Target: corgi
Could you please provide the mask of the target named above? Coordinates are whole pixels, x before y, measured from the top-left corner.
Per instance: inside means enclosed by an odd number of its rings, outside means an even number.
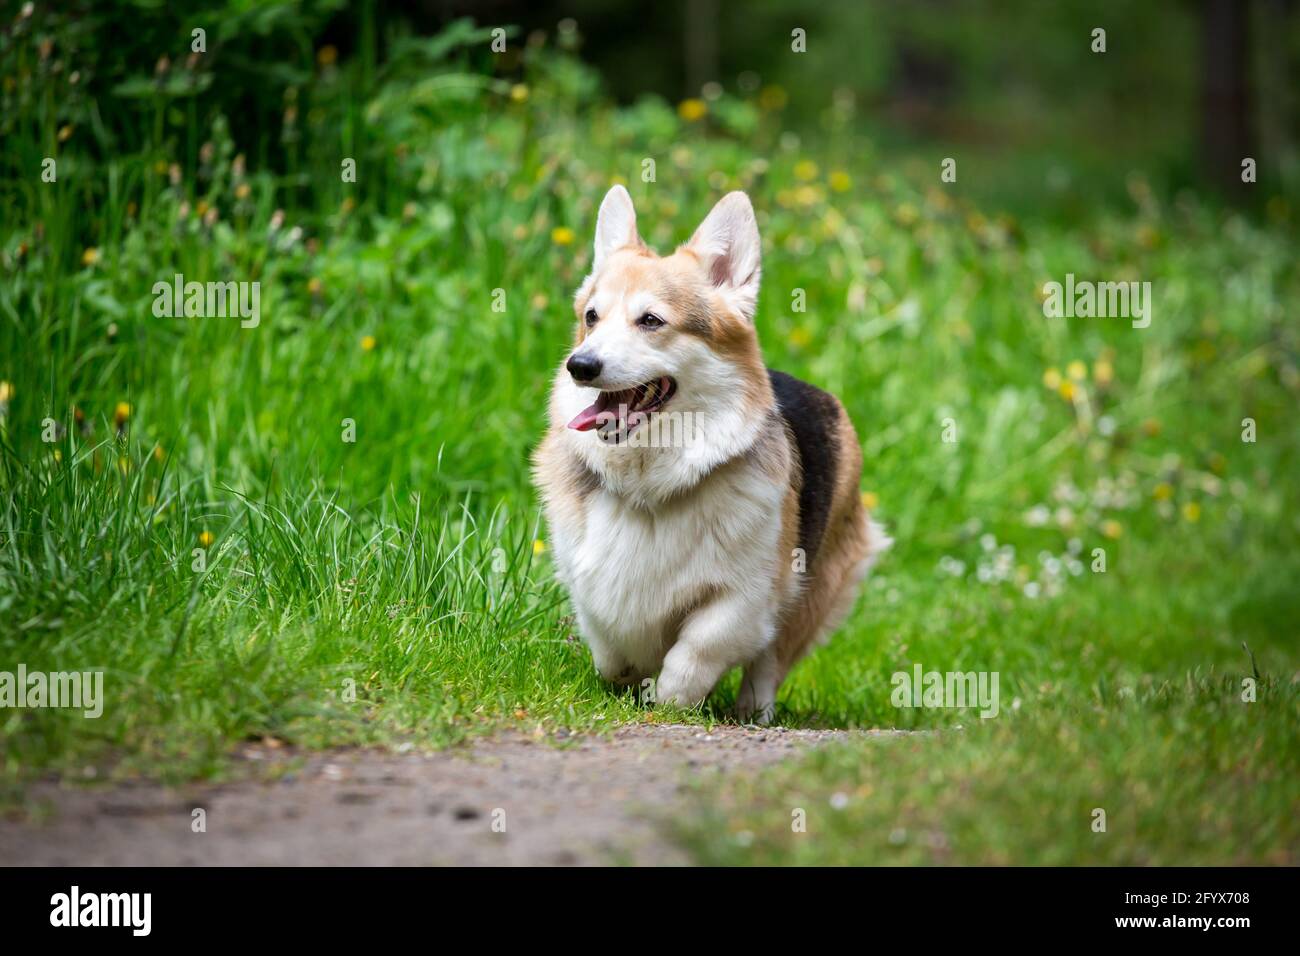
[[[592,269],[575,294],[576,337],[554,379],[548,407],[549,429],[532,458],[559,580],[570,596],[578,629],[602,678],[613,684],[647,686],[658,703],[698,706],[733,667],[745,669],[735,712],[745,722],[770,723],[779,687],[794,664],[842,621],[852,607],[859,582],[892,541],[864,509],[859,489],[863,455],[842,403],[826,392],[765,366],[753,323],[760,283],[760,236],[752,205],[744,192],[731,192],[718,202],[687,243],[662,258],[641,241],[629,192],[617,184],[604,196],[596,220]]]

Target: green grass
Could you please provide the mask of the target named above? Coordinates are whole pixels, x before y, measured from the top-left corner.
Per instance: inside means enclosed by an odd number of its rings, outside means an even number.
[[[937,735],[880,738],[828,747],[798,762],[753,778],[741,777],[697,789],[692,803],[669,823],[700,862],[715,865],[1295,865],[1300,858],[1300,828],[1293,813],[1297,767],[1294,739],[1295,686],[1268,685],[1253,704],[1243,703],[1235,677],[1190,677],[1186,680],[1142,686],[1106,704],[1023,702],[1018,712]]]
[[[87,764],[173,779],[220,774],[238,741],[267,735],[308,746],[414,741],[435,746],[505,726],[597,728],[664,717],[599,684],[552,579],[527,461],[543,427],[547,383],[571,336],[570,295],[586,271],[595,206],[612,180],[628,181],[646,238],[662,248],[684,240],[723,190],[747,188],[761,214],[765,281],[756,324],[769,362],[839,394],[857,425],[867,457],[862,486],[897,540],[841,634],[797,668],[779,698],[779,720],[803,726],[940,728],[942,734],[850,746],[700,795],[705,809],[680,835],[704,860],[826,862],[1296,862],[1297,670],[1297,330],[1286,311],[1300,296],[1295,237],[1280,196],[1258,222],[1187,196],[1171,201],[1117,170],[1133,202],[1089,208],[1068,226],[977,210],[956,187],[896,162],[859,129],[782,139],[781,112],[727,97],[695,124],[655,100],[615,111],[573,60],[541,51],[523,65],[527,96],[472,70],[391,70],[368,88],[350,72],[318,87],[310,176],[239,160],[227,129],[157,103],[160,137],[100,160],[72,134],[57,185],[32,176],[5,192],[0,252],[0,669],[105,669],[108,705],[96,721],[53,710],[0,711],[0,777],[12,792],[45,771],[78,777]],[[920,661],[927,669],[998,671],[1003,711],[997,719],[890,705],[890,675]],[[1153,282],[1154,321],[1044,319],[1038,290],[1065,276]],[[154,318],[151,287],[179,272],[190,279],[262,282],[262,321]],[[356,184],[338,183],[336,156],[352,155],[353,126],[331,127],[329,110],[366,110],[368,139]],[[733,674],[703,712],[675,719],[723,720],[738,683]],[[786,833],[793,799],[809,806],[809,833]],[[207,161],[174,146],[181,132],[213,146]],[[1240,681],[1259,667],[1258,702],[1239,702]],[[1109,834],[1088,830],[1092,806],[1108,808]],[[657,182],[640,181],[643,158],[656,159]],[[1257,421],[1258,441],[1241,441],[1244,417]],[[832,813],[825,800],[840,789],[851,801]],[[1092,572],[1094,548],[1105,548],[1106,572]],[[807,312],[791,311],[794,289],[806,292]],[[42,442],[47,417],[62,437]]]

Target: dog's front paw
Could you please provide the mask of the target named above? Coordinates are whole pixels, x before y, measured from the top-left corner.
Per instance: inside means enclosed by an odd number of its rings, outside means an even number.
[[[641,677],[634,665],[621,655],[598,645],[592,644],[593,662],[600,677],[603,681],[622,687],[639,683]]]
[[[611,684],[618,687],[627,687],[640,685],[642,681],[641,674],[629,663],[615,673],[601,673],[602,679]]]
[[[699,669],[688,659],[673,660],[670,653],[655,684],[655,702],[687,708],[696,706],[704,700],[712,688],[713,681],[708,675],[702,675]]]

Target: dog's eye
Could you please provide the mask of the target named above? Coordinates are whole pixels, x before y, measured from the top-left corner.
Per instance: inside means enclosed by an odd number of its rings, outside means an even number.
[[[666,323],[660,318],[650,313],[645,313],[637,321],[637,325],[643,328],[652,330],[662,327]]]
[[[594,326],[598,320],[598,316],[594,309],[588,309],[585,314],[585,322],[588,327]]]

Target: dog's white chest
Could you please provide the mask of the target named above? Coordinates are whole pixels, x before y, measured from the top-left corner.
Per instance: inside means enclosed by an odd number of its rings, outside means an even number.
[[[673,623],[690,605],[706,597],[712,589],[727,589],[764,579],[779,532],[779,490],[767,482],[753,480],[717,482],[676,503],[648,511],[605,491],[597,491],[588,502],[583,533],[565,555],[572,595],[586,619],[605,638],[623,645],[662,641],[665,627]]]

